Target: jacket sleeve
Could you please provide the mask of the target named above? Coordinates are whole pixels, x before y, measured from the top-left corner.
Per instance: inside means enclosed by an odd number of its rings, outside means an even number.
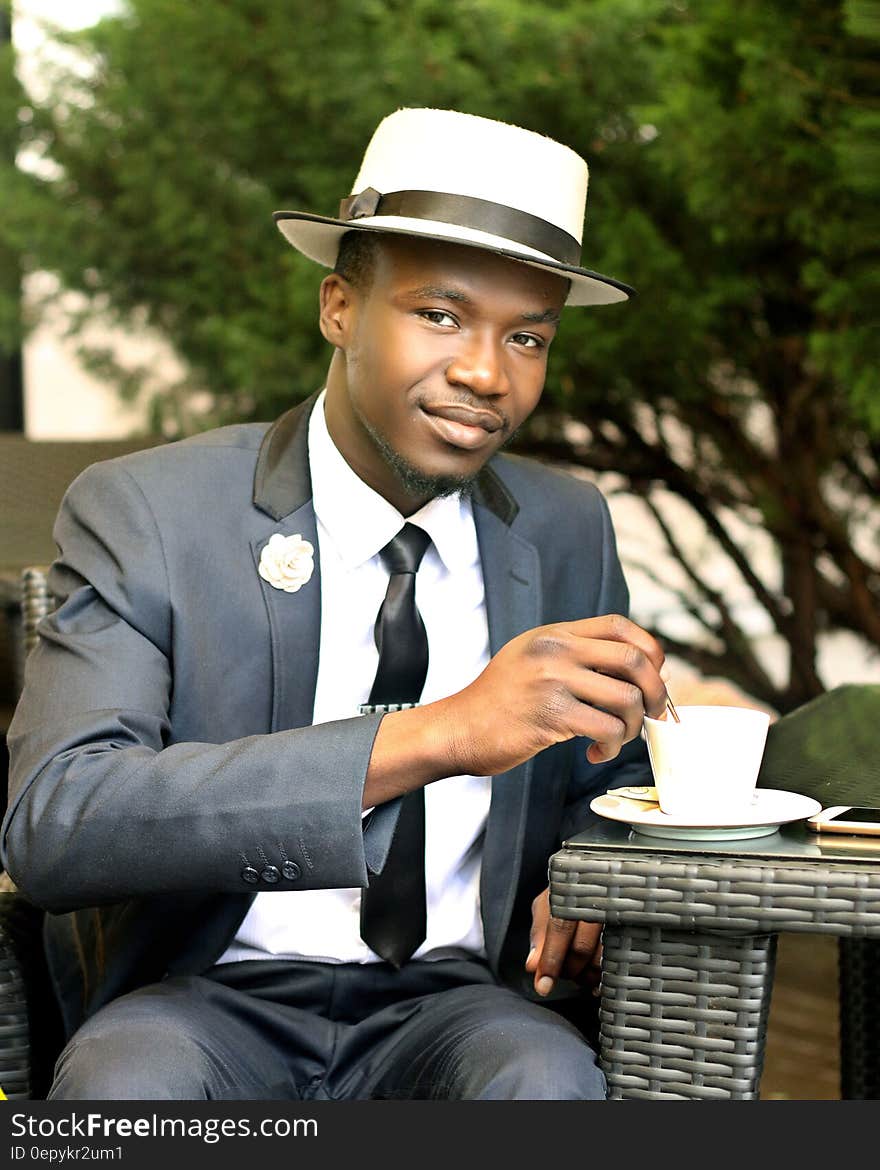
[[[60,554],[51,572],[50,586],[61,605],[41,626],[39,643],[28,658],[24,690],[9,730],[10,767],[9,802],[0,840],[2,863],[19,888],[37,904],[55,912],[143,896],[181,892],[253,892],[253,871],[272,866],[297,876],[270,888],[305,889],[364,886],[367,880],[361,810],[363,784],[380,716],[369,716],[218,742],[175,742],[169,714],[173,686],[172,607],[161,536],[143,491],[124,467],[111,462],[90,468],[72,485],[62,505],[54,534]],[[377,836],[388,835],[388,812],[377,821]]]

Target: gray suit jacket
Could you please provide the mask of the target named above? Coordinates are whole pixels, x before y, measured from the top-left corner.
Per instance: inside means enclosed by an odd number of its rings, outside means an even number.
[[[301,534],[318,549],[307,456],[307,420],[314,397],[273,423],[234,426],[90,467],[73,483],[62,505],[54,534],[60,551],[49,582],[61,601],[28,661],[25,690],[10,728],[10,803],[2,831],[2,864],[28,897],[48,910],[45,942],[68,1030],[111,998],[165,975],[203,971],[224,951],[258,890],[362,887],[383,864],[398,804],[383,805],[362,827],[361,792],[379,716],[364,716],[311,727],[320,631],[320,566],[299,593],[274,590],[256,573],[261,550],[273,533]],[[594,486],[506,455],[493,460],[480,476],[474,505],[493,653],[512,637],[539,624],[627,610],[628,598],[606,505]],[[528,993],[523,973],[532,898],[545,887],[548,855],[589,818],[588,801],[611,783],[646,782],[648,768],[639,740],[609,766],[589,766],[582,740],[556,746],[494,780],[483,854],[481,897],[488,959],[499,975]]]

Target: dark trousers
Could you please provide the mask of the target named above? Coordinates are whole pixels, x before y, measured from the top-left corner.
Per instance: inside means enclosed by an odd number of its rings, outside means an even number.
[[[577,1029],[556,1013],[498,985],[487,966],[475,959],[409,963],[399,972],[385,964],[331,964],[269,960],[219,965],[202,976],[173,977],[114,1000],[84,1024],[59,1057],[50,1100],[217,1099],[265,1100],[390,1099],[580,1100],[605,1098],[605,1083],[594,1053]]]

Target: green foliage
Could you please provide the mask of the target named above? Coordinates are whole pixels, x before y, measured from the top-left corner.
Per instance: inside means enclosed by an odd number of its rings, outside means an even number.
[[[139,310],[169,337],[192,371],[193,386],[206,386],[215,398],[220,417],[270,416],[320,381],[326,357],[314,330],[316,288],[322,274],[283,244],[270,218],[274,208],[293,207],[333,214],[350,186],[366,141],[380,119],[400,105],[451,106],[515,121],[559,137],[596,160],[585,263],[600,267],[606,243],[624,278],[644,268],[615,239],[613,208],[630,205],[628,184],[644,181],[632,168],[639,150],[626,100],[643,86],[642,37],[635,23],[652,5],[629,2],[535,5],[484,0],[438,6],[432,1],[369,3],[344,0],[322,13],[300,0],[268,5],[251,0],[213,0],[209,21],[203,5],[182,5],[171,0],[131,0],[126,17],[105,20],[90,30],[57,38],[79,51],[89,69],[59,68],[44,106],[7,92],[2,112],[23,109],[22,146],[61,167],[61,178],[30,180],[27,198],[4,183],[4,233],[23,250],[29,263],[59,272],[66,287],[79,289],[122,317]],[[646,216],[630,209],[634,231],[652,232]],[[598,157],[608,148],[607,179]]]
[[[272,223],[271,211],[285,206],[334,215],[375,124],[400,105],[454,107],[524,125],[568,143],[590,161],[592,179],[582,262],[635,285],[641,295],[631,303],[567,317],[556,343],[545,400],[521,443],[534,454],[621,476],[622,484],[644,495],[675,548],[657,491],[686,500],[791,648],[790,678],[781,689],[770,681],[718,591],[679,548],[696,616],[720,650],[698,657],[782,708],[821,690],[815,652],[823,629],[847,628],[879,646],[878,559],[864,543],[876,530],[880,413],[877,245],[880,3],[875,0],[467,0],[341,0],[325,10],[299,0],[129,1],[125,15],[61,38],[88,67],[59,62],[43,103],[23,95],[6,58],[0,71],[0,126],[18,125],[22,148],[44,161],[43,178],[0,161],[0,247],[27,267],[50,269],[104,312],[145,321],[167,336],[187,365],[189,390],[209,390],[215,408],[205,422],[274,415],[320,385],[329,355],[316,327],[316,293],[323,272],[286,246]],[[762,523],[779,550],[781,583],[760,581],[728,533],[728,512]],[[155,420],[169,434],[190,424],[177,386],[154,404]],[[0,345],[18,320],[0,291]],[[131,374],[120,388],[130,397],[138,391]],[[95,368],[113,369],[106,355],[94,355]]]

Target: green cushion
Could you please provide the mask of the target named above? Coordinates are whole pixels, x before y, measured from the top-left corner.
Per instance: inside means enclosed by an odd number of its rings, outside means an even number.
[[[880,806],[880,684],[845,684],[817,697],[771,724],[758,781],[758,786],[801,793],[819,800],[825,807],[839,804]]]

